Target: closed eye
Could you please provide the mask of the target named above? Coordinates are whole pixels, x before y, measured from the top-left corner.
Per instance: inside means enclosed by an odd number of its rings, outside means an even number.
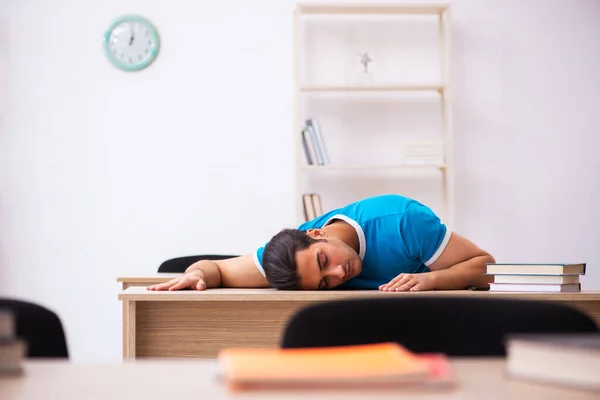
[[[321,258],[319,253],[317,256],[317,260],[319,268],[319,270],[322,270],[326,268],[328,263],[328,259],[326,255],[322,255],[325,257],[323,262],[322,260],[321,262]]]
[[[327,289],[328,287],[327,282],[325,278],[323,278],[320,282],[318,287],[318,291],[319,290]]]
[[[325,258],[323,262],[322,260],[321,253],[317,253],[317,261],[319,269],[321,272],[325,267],[326,269],[327,261],[327,257],[328,256],[324,255]],[[318,290],[325,289],[328,287],[327,282],[325,278],[323,278],[319,283],[317,288]]]

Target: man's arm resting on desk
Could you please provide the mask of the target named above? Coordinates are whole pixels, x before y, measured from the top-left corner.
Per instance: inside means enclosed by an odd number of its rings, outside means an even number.
[[[189,266],[186,270],[183,276],[176,278],[164,283],[153,285],[148,287],[149,290],[176,290],[187,289],[204,290],[208,288],[226,287],[249,288],[262,288],[269,287],[267,280],[260,272],[254,263],[253,257],[251,254],[224,260],[218,260],[214,261],[206,260],[199,261]]]
[[[463,289],[470,286],[481,288],[487,288],[493,277],[484,275],[486,271],[486,263],[496,262],[493,257],[464,237],[453,232],[445,250],[435,262],[429,266],[430,272],[418,274],[400,274],[386,285],[382,285],[379,289],[383,291],[451,290],[456,289]]]

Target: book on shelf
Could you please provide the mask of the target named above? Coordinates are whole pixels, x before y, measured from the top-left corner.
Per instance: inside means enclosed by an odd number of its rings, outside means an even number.
[[[311,131],[305,128],[301,132],[302,136],[302,140],[303,148],[305,154],[306,160],[308,165],[316,165],[317,163],[316,148],[314,142],[313,135]]]
[[[323,214],[323,210],[320,195],[318,194],[312,194],[311,196],[313,205],[314,213],[315,211],[315,216],[318,217],[322,215]]]
[[[513,379],[596,391],[600,391],[600,333],[568,333],[526,334],[522,333],[508,335],[505,341],[508,377]]]
[[[442,354],[415,354],[398,343],[382,343],[331,347],[286,349],[276,348],[226,348],[221,350],[218,355],[221,376],[230,389],[237,390],[264,389],[277,389],[370,388],[384,388],[419,384],[443,387],[452,386],[455,381],[451,366],[446,356]]]
[[[25,359],[27,347],[25,341],[16,336],[15,325],[15,316],[10,310],[0,310],[0,375],[7,375],[18,374],[23,371],[23,360]]]
[[[312,194],[304,194],[302,195],[303,205],[304,215],[305,221],[309,221],[317,217],[316,216],[316,215],[313,202],[312,199]]]
[[[320,216],[323,214],[323,210],[320,195],[313,193],[306,193],[302,195],[303,207],[305,220],[308,221]]]
[[[500,291],[523,292],[574,292],[581,291],[581,287],[580,283],[572,284],[528,284],[506,283],[490,283],[489,291]]]
[[[315,118],[310,118],[305,120],[305,124],[301,132],[303,147],[308,165],[326,165],[330,163],[323,136],[319,123]]]
[[[443,144],[442,140],[438,139],[434,139],[432,140],[414,140],[406,142],[403,146],[403,157],[406,164],[422,165],[437,164],[443,164],[445,159]]]
[[[586,267],[586,263],[488,263],[486,266],[486,275],[499,275],[501,274],[512,275],[585,275]]]

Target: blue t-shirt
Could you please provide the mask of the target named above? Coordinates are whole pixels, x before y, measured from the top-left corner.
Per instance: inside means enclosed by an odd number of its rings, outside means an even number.
[[[299,230],[305,231],[311,228],[321,228],[336,220],[343,220],[355,228],[360,244],[359,255],[362,261],[362,270],[359,275],[337,287],[341,289],[377,289],[380,285],[385,284],[401,273],[420,273],[429,271],[428,267],[436,261],[444,250],[452,233],[431,209],[415,200],[398,195],[388,194],[368,198],[331,211],[299,226]],[[265,275],[261,261],[266,244],[254,252],[254,261],[261,273]]]

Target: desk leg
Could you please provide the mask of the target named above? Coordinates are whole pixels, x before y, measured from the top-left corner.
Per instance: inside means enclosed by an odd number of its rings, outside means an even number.
[[[136,301],[123,301],[123,308],[124,313],[123,320],[123,360],[129,360],[134,359],[136,355]]]
[[[126,345],[127,339],[127,315],[128,305],[126,301],[122,301],[122,345],[123,359],[125,359],[127,355],[127,349]],[[122,292],[130,286],[127,283],[123,282],[122,287]]]

